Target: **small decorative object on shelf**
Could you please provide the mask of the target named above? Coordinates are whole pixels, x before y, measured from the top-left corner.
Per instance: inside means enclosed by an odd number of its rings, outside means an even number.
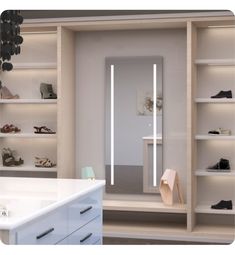
[[[20,11],[16,10],[7,10],[2,12],[0,21],[1,25],[0,50],[0,69],[2,69],[2,71],[10,71],[13,69],[13,65],[9,62],[7,62],[11,60],[11,56],[20,54],[21,50],[20,46],[23,42],[23,38],[20,34],[20,26],[23,22],[23,18],[20,14]]]
[[[177,193],[179,202],[183,205],[184,201],[182,191],[180,186],[179,179],[178,175],[176,171],[171,169],[166,169],[160,181],[160,188],[159,188],[162,199],[164,204],[169,205],[173,205],[175,189],[177,189]]]
[[[54,93],[53,89],[52,84],[42,83],[40,84],[40,88],[41,98],[44,99],[57,99],[57,97],[56,93]]]
[[[208,131],[208,134],[211,135],[231,135],[231,130],[227,129],[219,128],[217,129]]]
[[[217,94],[213,96],[210,97],[212,98],[232,98],[232,91],[230,90],[228,91],[221,91]]]
[[[211,209],[221,209],[219,210],[223,209],[225,209],[232,210],[233,209],[232,200],[224,201],[226,200],[222,200],[216,204],[211,206]]]
[[[93,168],[89,166],[85,167],[83,167],[82,170],[82,179],[89,179],[94,180],[95,178],[95,174]]]
[[[24,160],[20,157],[18,157],[16,151],[14,151],[9,148],[3,148],[2,152],[2,156],[3,166],[8,166],[6,167],[14,166],[18,166],[23,164],[24,162]]]
[[[21,131],[21,129],[20,129],[16,126],[12,124],[6,124],[1,128],[0,129],[1,133],[17,133]]]
[[[56,166],[56,164],[49,159],[45,157],[46,158],[35,157],[35,167],[38,167],[51,168]]]
[[[54,134],[57,133],[53,131],[45,126],[42,126],[38,127],[34,126],[35,132],[33,133],[38,134]]]
[[[218,171],[224,172],[228,172],[232,171],[230,169],[230,164],[228,159],[221,158],[219,162],[212,166],[209,166],[207,169],[207,171],[212,172],[220,172]]]

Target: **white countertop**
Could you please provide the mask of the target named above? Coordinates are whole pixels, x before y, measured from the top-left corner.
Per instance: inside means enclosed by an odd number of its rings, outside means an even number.
[[[0,210],[2,205],[9,210],[9,216],[4,217],[0,217],[0,230],[7,229],[7,230],[15,228],[27,222],[51,211],[56,208],[99,188],[105,185],[105,180],[91,180],[69,179],[58,179],[36,178],[22,178],[0,177]]]

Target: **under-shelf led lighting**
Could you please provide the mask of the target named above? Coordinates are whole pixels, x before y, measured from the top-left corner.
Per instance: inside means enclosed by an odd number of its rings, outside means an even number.
[[[41,35],[48,34],[55,34],[58,32],[54,31],[31,31],[25,32],[27,31],[23,32],[22,30],[21,34],[24,35],[33,35],[37,34]]]
[[[208,28],[235,28],[235,25],[208,25]]]

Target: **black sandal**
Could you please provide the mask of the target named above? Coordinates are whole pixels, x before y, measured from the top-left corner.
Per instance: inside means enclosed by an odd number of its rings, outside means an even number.
[[[37,130],[33,133],[38,134],[53,134],[57,133],[53,131],[45,126],[38,127],[34,126],[34,130],[35,129]]]

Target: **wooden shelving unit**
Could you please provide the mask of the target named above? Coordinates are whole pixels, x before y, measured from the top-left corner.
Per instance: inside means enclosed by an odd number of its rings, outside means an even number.
[[[75,177],[75,138],[75,100],[74,96],[75,86],[75,69],[73,60],[75,59],[74,34],[67,29],[55,26],[51,27],[48,33],[48,28],[43,25],[28,27],[23,24],[22,31],[24,39],[21,54],[12,58],[13,72],[3,73],[1,78],[3,85],[10,90],[12,94],[17,94],[21,97],[18,99],[0,99],[0,125],[13,124],[21,128],[21,132],[13,134],[0,133],[0,149],[7,147],[17,152],[24,161],[24,165],[13,167],[7,167],[1,166],[0,171],[9,171],[30,172],[29,177],[34,172],[44,172],[47,178],[47,172],[55,172],[57,177],[62,178],[71,178]],[[41,99],[40,90],[40,82],[52,84],[53,88],[57,95],[57,99]],[[51,168],[39,168],[34,166],[34,156],[41,157],[47,157],[53,162],[58,166]],[[34,134],[33,126],[46,126],[52,130],[56,130],[56,134]]]
[[[204,95],[214,95],[221,90],[230,90],[234,93],[234,87],[231,76],[233,72],[235,64],[235,58],[234,54],[228,54],[228,46],[233,45],[228,42],[228,38],[235,40],[234,35],[232,38],[232,27],[228,32],[226,25],[222,28],[213,27],[212,31],[208,26],[212,23],[195,22],[189,25],[188,30],[192,34],[189,36],[190,42],[188,53],[190,57],[188,64],[188,119],[187,123],[188,127],[188,161],[189,175],[188,179],[189,185],[188,197],[189,201],[188,229],[191,235],[196,238],[201,237],[216,243],[223,242],[232,242],[235,237],[234,221],[231,220],[235,213],[234,207],[232,210],[216,210],[209,208],[212,206],[207,204],[207,201],[215,201],[232,199],[234,201],[234,195],[231,187],[226,184],[230,179],[235,177],[235,171],[225,172],[210,172],[206,170],[206,156],[202,159],[202,154],[200,150],[205,148],[205,153],[208,153],[208,158],[212,157],[214,151],[222,157],[227,155],[224,146],[232,146],[231,144],[235,139],[235,135],[215,135],[203,134],[212,129],[209,124],[221,126],[220,116],[225,114],[229,106],[234,107],[235,98],[221,98],[223,99],[200,97]],[[210,195],[206,185],[214,182],[218,185],[226,186],[229,191],[226,198],[221,192],[211,191]],[[220,39],[212,45],[212,41],[218,36],[221,35]],[[228,156],[230,160],[230,165],[233,167],[234,160]],[[216,119],[211,120],[215,115],[212,110],[217,111]],[[218,78],[220,73],[220,80],[213,79],[216,73]],[[217,141],[216,146],[208,141]],[[223,219],[225,224],[223,225],[218,225]],[[200,224],[206,220],[207,218],[207,224]],[[233,127],[232,123],[225,123],[229,125]],[[226,143],[222,141],[231,141],[231,143]],[[219,144],[222,144],[220,153],[220,149]],[[221,107],[222,111],[217,110]],[[230,79],[225,76],[230,76]]]

